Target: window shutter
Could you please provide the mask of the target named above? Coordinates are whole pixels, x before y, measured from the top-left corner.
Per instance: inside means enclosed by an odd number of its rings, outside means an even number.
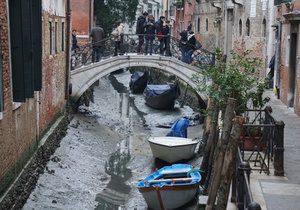
[[[9,0],[10,23],[11,45],[12,73],[13,93],[13,100],[16,102],[25,102],[25,98],[34,98],[34,90],[41,91],[42,83],[42,25],[41,4],[41,0]]]
[[[22,39],[23,45],[23,65],[25,89],[25,98],[33,98],[34,96],[34,82],[33,75],[34,77],[33,68],[33,49],[32,32],[31,28],[32,24],[32,8],[31,4],[32,0],[28,0],[24,1],[23,0],[21,1],[22,11],[22,34],[19,35],[22,36],[23,40]]]
[[[32,9],[33,19],[32,17],[33,22],[32,27],[33,47],[33,61],[34,81],[34,90],[36,91],[40,91],[42,87],[42,11],[41,0],[32,0]]]
[[[11,48],[12,81],[13,85],[13,100],[16,102],[25,102],[24,74],[23,69],[23,55],[22,34],[23,34],[22,29],[21,5],[21,1],[19,0],[11,0],[9,1],[10,23]]]

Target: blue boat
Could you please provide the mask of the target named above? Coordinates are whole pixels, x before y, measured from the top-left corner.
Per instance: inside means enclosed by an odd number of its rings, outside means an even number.
[[[156,210],[174,209],[183,206],[194,198],[198,190],[201,178],[199,170],[195,170],[191,165],[185,164],[172,164],[174,165],[164,167],[156,171],[141,181],[138,182],[137,187],[142,194],[149,208]]]

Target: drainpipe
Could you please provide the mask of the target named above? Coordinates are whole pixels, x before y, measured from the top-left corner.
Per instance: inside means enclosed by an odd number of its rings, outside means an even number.
[[[66,32],[67,30],[66,37],[66,71],[65,88],[65,99],[68,100],[69,98],[71,88],[70,79],[70,60],[71,62],[70,54],[70,42],[71,24],[71,15],[70,0],[67,0],[66,11],[66,23],[67,27]]]
[[[89,11],[90,9],[89,22],[89,26],[88,37],[92,29],[94,24],[93,25],[94,20],[93,22],[94,18],[93,20],[94,14],[94,0],[90,0],[90,4]]]
[[[232,48],[232,29],[233,13],[234,5],[231,0],[227,0],[226,2],[225,0],[225,29],[224,46],[224,50],[226,57],[226,64],[230,59],[230,52]]]
[[[280,99],[280,65],[281,43],[281,37],[282,25],[280,21],[279,21],[276,33],[277,33],[276,43],[275,56],[274,76],[273,88],[274,92],[277,96],[278,99]]]

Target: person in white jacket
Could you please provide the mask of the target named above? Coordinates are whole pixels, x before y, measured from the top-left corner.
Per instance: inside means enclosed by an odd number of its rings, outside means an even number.
[[[116,22],[116,27],[112,33],[113,39],[115,42],[115,47],[114,56],[117,56],[118,54],[122,55],[123,53],[121,47],[123,43],[124,29],[124,24],[120,20]]]

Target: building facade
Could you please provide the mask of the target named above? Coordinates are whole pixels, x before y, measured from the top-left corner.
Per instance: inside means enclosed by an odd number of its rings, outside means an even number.
[[[205,49],[212,51],[217,47],[221,48],[228,59],[230,59],[230,53],[232,50],[238,53],[249,51],[251,56],[261,58],[263,59],[263,64],[261,71],[262,76],[265,76],[265,71],[269,57],[268,59],[266,48],[268,40],[269,24],[269,7],[268,0],[263,0],[259,1],[253,0],[249,1],[233,0],[217,0],[213,1],[199,0],[197,2],[193,20],[195,33]]]
[[[77,32],[77,39],[79,43],[77,44],[82,45],[88,43],[90,31],[94,25],[94,0],[72,0],[70,1],[71,5],[71,25],[72,30],[76,30]]]
[[[276,22],[276,29],[278,30],[277,43],[278,48],[276,52],[275,73],[275,83],[278,89],[278,96],[288,107],[293,108],[296,113],[300,116],[300,48],[300,0],[294,1],[275,1],[276,11],[275,10]]]
[[[0,113],[0,198],[19,173],[36,150],[43,135],[59,115],[63,115],[66,107],[67,89],[67,71],[66,64],[68,61],[66,57],[67,46],[66,37],[66,31],[67,27],[65,10],[66,6],[65,0],[21,1],[23,0],[12,1],[0,0],[0,58],[0,87],[0,101],[1,108]]]

